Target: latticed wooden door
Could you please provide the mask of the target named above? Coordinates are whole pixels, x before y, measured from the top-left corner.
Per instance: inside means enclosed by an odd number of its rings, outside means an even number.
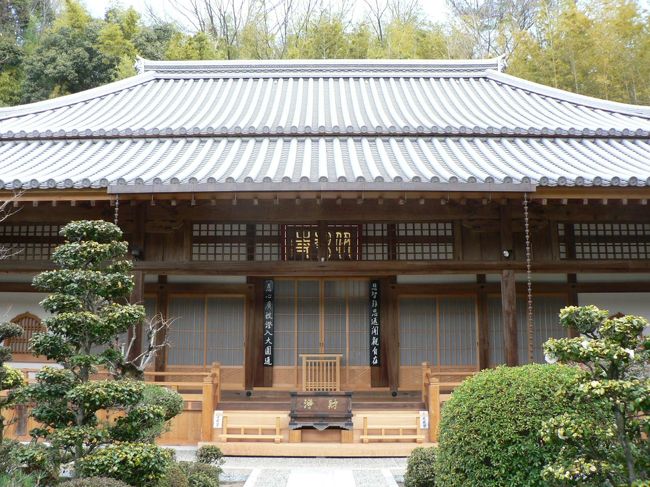
[[[10,321],[23,327],[23,333],[20,337],[16,337],[8,340],[7,346],[9,346],[14,354],[30,354],[29,343],[30,340],[34,334],[45,330],[40,318],[30,313],[25,313],[15,317]]]

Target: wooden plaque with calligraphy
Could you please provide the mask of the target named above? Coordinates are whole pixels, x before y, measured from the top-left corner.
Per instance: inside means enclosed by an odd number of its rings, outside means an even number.
[[[289,429],[313,428],[322,431],[328,428],[334,428],[352,430],[352,392],[292,392]]]
[[[317,225],[311,224],[298,225],[294,224],[286,224],[282,227],[282,260],[292,261],[297,260],[318,260],[320,253],[325,260],[360,260],[360,251],[361,225],[355,224],[334,224],[328,225],[326,230],[321,234]],[[326,239],[325,251],[319,252],[322,245],[321,239]]]

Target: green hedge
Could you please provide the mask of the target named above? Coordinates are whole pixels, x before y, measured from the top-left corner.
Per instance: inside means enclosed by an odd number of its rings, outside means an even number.
[[[433,487],[435,484],[435,470],[434,472],[435,463],[436,447],[427,448],[419,447],[413,450],[408,460],[407,468],[404,479],[405,487]]]
[[[502,367],[484,371],[467,380],[453,392],[451,399],[443,406],[435,470],[437,485],[446,487],[475,486],[541,486],[546,485],[539,476],[543,466],[558,453],[557,447],[542,445],[540,437],[540,429],[543,421],[569,410],[573,406],[556,398],[556,393],[563,385],[571,383],[580,372],[577,368],[565,366],[533,364],[519,367]],[[600,414],[596,405],[591,405],[585,414]]]
[[[167,472],[171,462],[172,452],[152,444],[136,443],[116,443],[96,451],[80,460],[78,467],[81,475],[86,477],[99,476],[111,477],[131,484],[137,487],[155,485]]]

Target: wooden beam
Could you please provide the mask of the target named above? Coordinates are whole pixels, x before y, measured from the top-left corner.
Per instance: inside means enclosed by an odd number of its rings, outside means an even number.
[[[423,261],[331,261],[321,262],[309,261],[219,262],[171,260],[167,261],[145,261],[134,262],[134,269],[150,274],[183,275],[201,275],[278,276],[329,276],[372,277],[397,275],[440,274],[499,274],[504,269],[525,273],[526,265],[525,261],[457,260]],[[554,261],[534,261],[534,273],[650,273],[650,260],[567,260]],[[0,273],[34,274],[55,268],[50,261],[0,261]]]
[[[217,295],[228,295],[243,296],[247,294],[248,290],[248,285],[243,283],[242,284],[230,283],[195,283],[190,282],[186,283],[166,283],[167,292],[171,295],[195,294],[200,295],[210,294]],[[145,286],[145,294],[156,294],[158,287],[158,283],[147,283]]]
[[[489,349],[489,328],[488,305],[488,301],[486,289],[486,278],[485,274],[478,274],[476,277],[478,288],[476,293],[477,305],[477,330],[478,352],[478,361],[479,369],[482,370],[490,366]]]
[[[508,366],[518,366],[517,324],[516,305],[516,297],[515,274],[513,270],[503,270],[501,274],[501,290],[504,344],[505,361]]]

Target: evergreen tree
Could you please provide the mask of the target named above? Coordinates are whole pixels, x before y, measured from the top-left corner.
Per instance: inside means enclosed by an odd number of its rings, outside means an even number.
[[[125,259],[128,247],[118,226],[102,221],[78,221],[67,224],[61,232],[66,241],[53,252],[52,259],[60,269],[44,272],[35,277],[34,285],[40,290],[52,293],[40,303],[52,316],[43,321],[48,331],[35,334],[31,341],[33,352],[57,363],[59,367],[44,367],[36,376],[37,382],[27,388],[26,394],[35,404],[31,415],[44,426],[32,430],[31,434],[36,439],[42,438],[51,443],[52,456],[60,462],[79,461],[92,454],[102,445],[116,441],[138,442],[147,436],[147,431],[168,419],[162,406],[143,403],[144,382],[128,380],[90,380],[97,367],[115,359],[120,352],[114,345],[118,335],[124,333],[144,318],[144,307],[138,304],[127,304],[125,300],[133,289],[133,280],[130,274],[131,262]],[[100,410],[119,410],[125,413],[112,423],[101,423],[97,414]]]

